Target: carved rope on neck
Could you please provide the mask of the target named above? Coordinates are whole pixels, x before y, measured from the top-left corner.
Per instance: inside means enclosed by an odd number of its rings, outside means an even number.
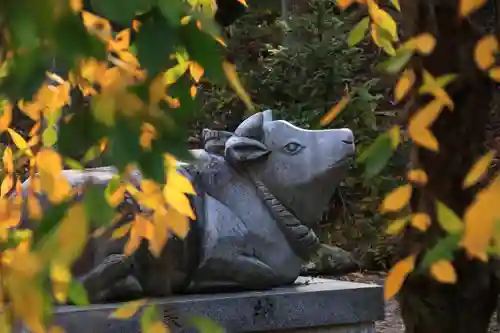
[[[303,260],[308,260],[320,249],[320,241],[314,231],[306,226],[281,203],[267,188],[261,181],[250,177],[256,186],[258,194],[275,219],[295,253]]]

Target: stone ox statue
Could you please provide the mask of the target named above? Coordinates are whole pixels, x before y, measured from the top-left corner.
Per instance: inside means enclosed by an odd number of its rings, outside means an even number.
[[[119,301],[141,297],[159,297],[175,293],[265,289],[293,283],[299,275],[302,264],[318,251],[320,242],[311,228],[318,223],[339,183],[345,175],[355,151],[352,132],[348,129],[304,130],[282,120],[273,120],[271,110],[249,116],[233,133],[204,130],[204,150],[193,150],[197,163],[180,165],[179,170],[191,180],[197,193],[190,199],[198,219],[192,222],[188,236],[184,240],[171,236],[159,258],[152,257],[145,243],[130,257],[121,254],[125,240],[112,241],[103,237],[91,241],[74,268],[74,274],[80,278],[88,292],[91,303]],[[105,185],[116,172],[113,168],[105,167],[81,171],[69,170],[64,172],[73,186],[89,180]],[[41,197],[44,206],[48,202]],[[134,176],[141,179],[139,172]]]

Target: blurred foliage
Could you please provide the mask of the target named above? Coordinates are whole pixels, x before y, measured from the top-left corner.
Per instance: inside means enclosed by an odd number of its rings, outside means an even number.
[[[228,81],[249,108],[253,108],[240,84],[233,66],[225,61],[222,30],[214,18],[217,8],[216,1],[207,0],[128,0],[122,4],[107,0],[20,0],[0,1],[0,131],[7,143],[2,152],[2,179],[0,187],[0,269],[0,332],[11,332],[13,320],[21,320],[27,329],[34,333],[46,332],[52,323],[51,316],[55,304],[73,303],[79,305],[88,303],[84,288],[76,279],[74,269],[93,236],[112,230],[123,217],[117,206],[124,201],[126,191],[139,204],[150,209],[153,214],[136,213],[133,220],[126,224],[120,237],[129,236],[123,253],[129,255],[137,249],[143,240],[148,240],[150,254],[158,257],[170,234],[185,237],[189,228],[189,218],[195,218],[187,195],[195,193],[192,185],[176,169],[176,158],[189,158],[186,126],[199,108],[197,86],[201,78],[217,83]],[[80,169],[101,155],[105,164],[115,166],[119,172],[105,186],[97,187],[91,181],[75,185],[61,172],[65,169]],[[153,308],[144,319],[143,331],[166,332],[167,328]],[[138,189],[130,183],[130,172],[139,168],[143,177]],[[21,128],[17,121],[21,112],[31,128]],[[126,314],[141,306],[124,305]],[[81,200],[75,200],[78,194],[88,193]],[[21,185],[28,174],[31,182]],[[42,207],[42,197],[50,205]],[[59,332],[60,328],[52,327],[50,331]],[[238,0],[241,6],[247,5],[243,0]]]

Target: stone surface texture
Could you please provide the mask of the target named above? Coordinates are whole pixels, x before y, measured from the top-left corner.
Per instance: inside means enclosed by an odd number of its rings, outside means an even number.
[[[209,295],[197,295],[175,296],[154,301],[162,313],[172,332],[185,333],[197,331],[189,326],[189,315],[207,316],[225,328],[228,333],[288,331],[293,332],[335,332],[350,333],[373,332],[372,328],[373,322],[383,318],[383,292],[380,286],[332,280],[300,277],[294,286],[280,287],[268,291],[256,292],[224,293]],[[125,333],[140,332],[139,315],[127,320],[108,319],[109,314],[120,305],[114,304],[104,304],[85,307],[63,306],[57,310],[56,323],[72,333]]]
[[[270,331],[267,333],[375,333],[376,331],[373,323],[364,323],[360,324],[350,325],[335,326],[312,328],[297,329],[277,330]]]

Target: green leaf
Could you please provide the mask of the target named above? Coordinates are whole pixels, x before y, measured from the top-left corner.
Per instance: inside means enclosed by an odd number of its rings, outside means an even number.
[[[60,222],[65,215],[66,211],[70,205],[73,200],[69,199],[56,205],[52,205],[49,209],[45,211],[42,218],[34,232],[33,239],[33,248],[37,248],[43,238],[51,233],[56,230]]]
[[[89,148],[89,150],[87,151],[82,159],[82,161],[84,164],[89,162],[97,158],[101,153],[100,143],[98,143]]]
[[[191,22],[181,27],[181,38],[189,54],[190,59],[195,61],[201,65],[204,68],[206,77],[215,83],[224,83],[226,79],[222,66],[222,51],[221,47],[216,40],[206,33],[197,28],[194,22]]]
[[[364,175],[368,178],[373,177],[380,173],[387,164],[394,152],[389,134],[385,133],[378,136],[371,146],[369,147],[358,157],[357,162],[364,164],[365,168],[365,172]]]
[[[438,221],[442,228],[449,233],[455,233],[463,231],[464,225],[461,220],[454,212],[454,211],[449,208],[444,204],[436,200],[436,205],[437,215]]]
[[[391,4],[399,11],[401,11],[400,4],[399,5],[399,0],[390,0]]]
[[[187,7],[183,1],[177,0],[157,0],[157,5],[163,15],[169,22],[173,26],[179,26],[181,19],[187,11]]]
[[[383,72],[390,74],[396,74],[400,72],[407,64],[413,55],[413,51],[409,50],[400,50],[402,51],[397,51],[395,55],[381,64],[377,65],[376,69]]]
[[[456,249],[458,249],[459,245],[462,235],[461,233],[456,233],[454,234],[450,234],[444,238],[440,239],[435,246],[431,249],[427,251],[420,265],[419,264],[419,269],[423,271],[427,270],[430,265],[435,262],[442,259],[451,261],[453,258],[453,254]]]
[[[69,285],[68,296],[69,300],[75,305],[80,306],[84,306],[89,305],[89,301],[88,296],[86,290],[83,285],[79,282],[73,279],[72,280]]]
[[[142,152],[139,158],[138,163],[140,169],[144,177],[151,179],[155,181],[160,184],[165,184],[166,180],[164,158],[163,151],[158,149],[153,149],[155,150]]]
[[[143,23],[136,37],[137,56],[141,64],[148,72],[148,77],[154,77],[160,72],[169,67],[172,61],[169,57],[174,51],[178,41],[177,32],[163,16],[159,15],[152,15],[147,21]]]
[[[125,24],[130,24],[133,19],[135,18],[136,14],[146,12],[150,10],[154,4],[154,0],[90,0],[92,8],[97,14],[117,23]]]
[[[97,38],[96,36],[89,34],[85,27],[78,16],[70,14],[57,21],[57,25],[55,28],[54,38],[56,43],[56,51],[60,58],[66,62],[69,66],[73,67],[77,65],[79,60],[83,57],[92,57],[101,60],[105,60],[107,57],[105,43]]]
[[[46,54],[36,49],[30,52],[20,55],[18,54],[13,57],[8,70],[8,75],[0,82],[0,90],[8,96],[10,100],[15,100],[23,99],[28,101],[32,100],[33,96],[38,90],[46,78],[46,71],[49,66],[51,60]]]
[[[155,305],[151,304],[153,305],[148,305],[143,311],[141,315],[140,320],[141,332],[146,332],[150,331],[148,329],[152,323],[160,319],[160,316],[159,316]]]
[[[211,319],[207,317],[198,315],[192,315],[188,317],[188,323],[191,327],[195,328],[201,333],[225,333],[226,331],[224,328],[217,323]]]
[[[123,171],[129,163],[137,161],[141,153],[141,149],[139,140],[140,134],[140,126],[142,122],[140,122],[136,119],[120,116],[116,118],[115,126],[111,129],[109,139],[108,154],[112,159],[114,165],[121,171]]]
[[[107,136],[110,129],[100,121],[97,121],[89,110],[71,110],[73,114],[71,118],[68,122],[60,122],[59,127],[57,150],[61,155],[75,159],[79,159],[92,146],[97,144],[102,138]]]
[[[57,141],[57,131],[54,127],[50,126],[43,131],[42,136],[42,141],[44,146],[47,147],[51,147],[55,145]]]
[[[106,199],[104,187],[100,185],[94,184],[90,184],[87,188],[84,197],[84,205],[86,214],[90,219],[94,227],[98,227],[107,226],[111,223],[114,216],[114,210],[108,203]]]
[[[348,38],[348,45],[351,47],[359,43],[365,37],[369,27],[370,21],[370,17],[366,17],[359,21],[356,25],[350,32]]]
[[[64,159],[64,163],[72,169],[81,170],[85,169],[84,168],[79,162],[73,159],[67,157],[65,158]]]

